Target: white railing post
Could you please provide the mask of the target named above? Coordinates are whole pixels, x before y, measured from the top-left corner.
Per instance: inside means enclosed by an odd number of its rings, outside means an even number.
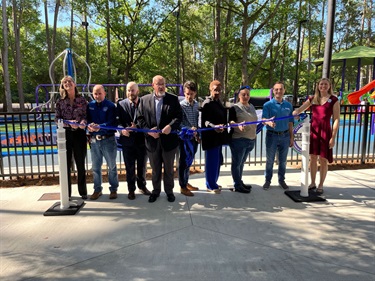
[[[308,197],[309,195],[308,191],[309,171],[309,157],[310,135],[310,119],[308,115],[307,116],[304,120],[302,128],[302,142],[301,146],[302,152],[301,151],[302,158],[301,179],[301,185],[300,196],[303,197]]]
[[[60,118],[60,120],[58,120],[57,139],[58,152],[59,172],[60,194],[60,209],[67,209],[70,207],[69,203],[68,184],[68,178],[66,148],[66,143],[65,130],[63,127],[63,122]]]

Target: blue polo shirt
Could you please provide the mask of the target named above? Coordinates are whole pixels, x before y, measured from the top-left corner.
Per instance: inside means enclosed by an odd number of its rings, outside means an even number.
[[[94,100],[89,103],[87,107],[87,124],[94,123],[98,124],[101,126],[109,127],[113,127],[117,126],[116,113],[116,109],[115,104],[105,98],[101,103],[98,103]],[[109,135],[114,134],[117,130],[107,129],[101,129],[97,132],[90,133],[93,135]]]
[[[285,100],[284,99],[281,103],[277,102],[277,100],[273,98],[273,99],[269,101],[264,104],[263,109],[262,118],[268,119],[273,117],[277,118],[289,116],[291,117],[280,120],[276,120],[275,122],[276,124],[275,128],[269,127],[271,126],[266,126],[267,130],[273,130],[278,132],[282,132],[288,130],[289,128],[289,122],[294,122],[294,119],[292,114],[293,110],[293,107],[291,103]]]

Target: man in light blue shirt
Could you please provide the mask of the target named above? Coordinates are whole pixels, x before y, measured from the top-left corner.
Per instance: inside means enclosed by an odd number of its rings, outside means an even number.
[[[273,92],[274,98],[264,104],[262,118],[263,119],[268,120],[264,122],[267,130],[266,137],[266,159],[265,182],[263,186],[264,191],[270,188],[271,181],[273,174],[273,168],[276,152],[278,152],[279,167],[278,168],[278,181],[280,186],[285,190],[289,188],[285,181],[286,163],[289,147],[293,147],[293,124],[294,120],[292,115],[293,107],[291,103],[283,99],[285,92],[285,88],[283,82],[276,82],[273,87]],[[275,120],[273,119],[283,118],[279,120]]]

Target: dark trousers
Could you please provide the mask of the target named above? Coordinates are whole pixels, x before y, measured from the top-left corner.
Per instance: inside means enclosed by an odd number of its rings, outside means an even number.
[[[181,188],[186,188],[188,181],[190,173],[190,167],[186,163],[187,154],[185,150],[184,141],[180,139],[179,144],[179,150],[180,154],[179,159],[179,166],[178,170],[179,176],[179,184]],[[193,153],[192,157],[194,157],[194,156],[197,151],[198,146],[198,142],[195,139],[191,140],[191,141],[193,148]]]
[[[66,130],[66,138],[67,160],[68,179],[69,197],[71,197],[72,190],[71,189],[71,172],[72,160],[73,154],[76,165],[78,176],[77,182],[79,194],[82,196],[87,194],[86,178],[85,161],[86,156],[87,152],[87,142],[86,133],[83,129],[78,129],[74,131],[70,130]]]
[[[133,146],[123,146],[122,153],[123,151],[123,156],[126,168],[126,179],[128,187],[129,192],[131,191],[135,191],[136,187],[136,183],[137,181],[138,188],[142,188],[146,187],[146,174],[147,154],[146,149],[144,145],[135,145]]]
[[[220,171],[220,166],[221,166],[223,162],[222,149],[222,145],[215,147],[205,151],[205,170],[206,184],[207,188],[211,190],[218,189],[218,185],[217,182],[219,177]]]
[[[166,194],[173,194],[174,182],[174,162],[175,156],[177,149],[177,147],[169,151],[164,151],[162,147],[159,138],[158,140],[156,150],[152,152],[148,151],[147,152],[152,170],[152,179],[153,189],[152,193],[158,195],[160,194],[161,190],[162,168],[164,168],[164,174],[163,178],[164,184],[164,190]]]

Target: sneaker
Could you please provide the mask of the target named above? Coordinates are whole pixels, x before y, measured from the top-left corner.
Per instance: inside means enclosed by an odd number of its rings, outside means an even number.
[[[271,182],[270,181],[266,181],[263,186],[264,191],[265,190],[268,190],[270,187]]]
[[[221,192],[221,190],[219,189],[212,189],[214,190],[210,189],[207,189],[207,192],[214,194],[220,194]]]
[[[195,195],[187,188],[181,188],[180,191],[180,193],[186,196],[190,196],[190,197]]]
[[[278,183],[280,184],[279,185],[285,190],[289,189],[289,186],[284,182],[286,181],[282,181]]]

